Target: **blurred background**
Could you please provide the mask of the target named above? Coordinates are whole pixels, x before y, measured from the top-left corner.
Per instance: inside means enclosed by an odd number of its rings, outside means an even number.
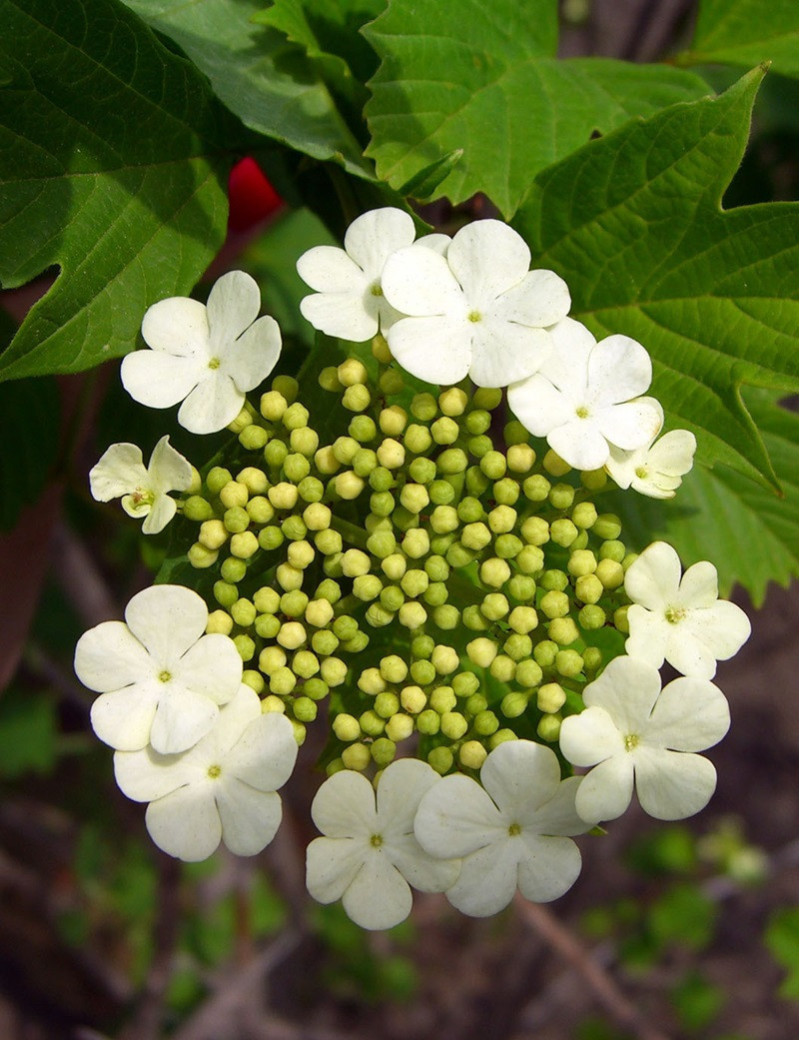
[[[132,440],[148,448],[166,431],[180,451],[192,452],[192,440],[164,414],[139,409],[121,390],[116,362],[86,376],[3,385],[2,392],[25,395],[29,420],[22,429],[4,427],[0,487],[50,472],[45,493],[14,516],[0,504],[0,725],[0,1037],[15,1040],[115,1037],[121,1040],[357,1040],[368,1037],[431,1040],[666,1040],[780,1040],[796,1036],[797,976],[797,590],[773,587],[760,611],[735,594],[753,620],[753,637],[734,661],[720,667],[717,681],[731,702],[732,731],[709,755],[720,773],[717,793],[700,816],[674,825],[655,823],[634,807],[603,836],[582,838],[583,874],[568,896],[545,908],[520,903],[491,921],[472,921],[454,912],[442,896],[418,896],[410,921],[387,933],[364,934],[337,907],[317,907],[304,892],[304,848],[314,834],[307,809],[323,774],[313,771],[323,737],[312,728],[284,802],[285,820],[274,843],[261,856],[239,861],[221,851],[203,865],[182,865],[157,851],[145,832],[143,807],[124,799],[114,784],[110,751],[93,738],[87,718],[92,697],[72,676],[73,645],[84,629],[121,613],[132,594],[152,581],[164,543],[141,539],[138,525],[88,495],[87,472],[110,442]],[[286,210],[249,163],[234,174],[230,238],[211,274],[239,265],[260,279],[265,305],[287,334],[303,338],[295,303],[305,292],[294,272],[295,256],[327,235],[310,212]],[[564,0],[562,52],[651,60],[677,49],[689,34],[694,3],[639,0]],[[770,73],[758,98],[751,146],[725,201],[726,206],[797,197],[797,102],[795,85]],[[0,333],[10,330],[49,283],[45,280],[1,296]],[[58,456],[42,459],[36,452],[36,431],[60,422]],[[733,70],[707,69],[708,80],[719,90],[737,77]],[[449,227],[464,216],[436,205],[426,215]]]

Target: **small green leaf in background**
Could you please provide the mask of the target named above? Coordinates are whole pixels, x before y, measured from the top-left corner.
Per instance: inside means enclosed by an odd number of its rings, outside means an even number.
[[[247,127],[315,158],[339,161],[349,172],[371,178],[371,165],[362,158],[361,148],[343,118],[318,70],[297,45],[289,42],[283,32],[252,22],[264,6],[262,0],[196,0],[188,4],[183,0],[124,0],[125,4],[151,26],[175,41],[210,81],[217,96]]]
[[[372,137],[367,154],[376,160],[379,176],[396,189],[411,182],[422,171],[457,149],[464,149],[463,158],[436,190],[457,204],[478,192],[485,193],[509,219],[537,172],[587,142],[594,131],[607,132],[634,117],[649,115],[666,105],[703,96],[710,90],[700,78],[667,66],[645,66],[599,58],[557,59],[558,6],[555,0],[540,0],[535,4],[521,4],[516,0],[495,0],[491,5],[475,0],[444,4],[437,0],[390,0],[387,10],[362,31],[383,61],[369,85],[373,95],[365,110]]]
[[[56,742],[57,722],[52,698],[43,693],[33,693],[12,688],[7,690],[0,700],[0,775],[5,779],[14,779],[29,772],[47,773],[52,770],[56,760]]]
[[[665,892],[647,911],[647,928],[659,951],[671,946],[698,951],[705,949],[712,940],[719,909],[709,897],[704,894],[697,883],[677,884]]]
[[[0,531],[12,529],[16,524],[21,509],[38,498],[50,474],[59,447],[60,405],[58,387],[53,377],[0,384],[0,479]]]
[[[690,971],[672,990],[671,1001],[683,1029],[691,1033],[704,1029],[712,1023],[724,1006],[725,998],[723,991],[706,979],[698,971]]]
[[[566,279],[572,294],[572,313],[600,338],[614,332],[629,335],[644,345],[654,359],[652,393],[664,405],[668,428],[688,428],[698,436],[698,459],[708,464],[723,462],[777,489],[778,482],[763,439],[740,396],[745,384],[791,391],[797,386],[796,204],[774,203],[721,211],[720,199],[741,158],[747,139],[752,104],[763,73],[756,69],[718,98],[675,105],[645,121],[634,122],[588,145],[540,175],[514,224],[532,248],[537,266],[553,269]]]
[[[791,907],[786,907],[773,912],[764,935],[764,941],[771,954],[785,970],[786,974],[780,987],[779,994],[787,1000],[796,1001],[800,995],[800,987],[798,983],[798,965],[800,959],[798,955],[798,909]]]
[[[790,76],[798,76],[798,12],[795,0],[721,0],[700,0],[694,36],[689,51],[678,56],[677,62],[682,65],[695,65],[707,63],[729,64],[750,68],[763,62],[770,62],[773,71]]]
[[[31,310],[12,343],[0,357],[0,379],[86,369],[133,349],[145,309],[160,298],[189,292],[224,240],[227,210],[226,181],[230,158],[223,155],[223,143],[236,127],[196,69],[161,45],[150,31],[117,0],[0,0],[0,64],[4,73],[0,90],[0,181],[5,182],[0,203],[0,278],[5,288],[16,287],[57,264],[61,271],[53,287]]]

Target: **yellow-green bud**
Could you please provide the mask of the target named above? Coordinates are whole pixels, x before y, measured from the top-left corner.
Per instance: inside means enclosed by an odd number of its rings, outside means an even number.
[[[532,447],[528,444],[518,443],[510,446],[506,453],[508,469],[512,472],[521,474],[530,470],[536,462],[536,454]]]
[[[219,496],[221,503],[228,509],[236,506],[241,507],[245,506],[249,497],[249,490],[246,484],[239,481],[231,480],[224,487],[220,489]]]
[[[443,714],[440,720],[440,726],[441,732],[451,739],[456,740],[460,739],[466,732],[468,728],[468,723],[464,716],[457,712],[450,711]]]
[[[596,604],[602,596],[604,591],[602,583],[596,574],[592,573],[578,578],[575,587],[576,594],[579,600],[585,604]]]
[[[431,750],[428,754],[427,760],[434,770],[441,775],[445,774],[452,768],[454,759],[452,751],[448,747],[441,746]]]
[[[280,696],[287,696],[292,693],[296,685],[296,678],[293,672],[287,667],[279,667],[269,675],[269,687],[271,692]]]
[[[522,715],[527,708],[528,702],[528,698],[524,693],[518,692],[514,692],[506,694],[501,703],[500,708],[501,713],[507,718],[516,718]]]
[[[552,619],[562,617],[568,614],[570,606],[569,598],[561,591],[551,590],[545,594],[540,602],[540,610],[547,618]]]
[[[379,426],[382,432],[389,437],[395,438],[401,435],[405,428],[407,421],[407,415],[403,408],[397,405],[392,405],[382,410],[379,415]]]
[[[438,400],[440,410],[442,411],[443,415],[451,417],[460,416],[465,410],[468,403],[468,396],[461,388],[452,387],[441,393]]]
[[[524,634],[514,633],[507,639],[503,645],[503,652],[515,662],[519,662],[529,657],[532,652],[532,641],[528,635]]]
[[[400,580],[400,585],[404,593],[411,599],[421,596],[427,590],[429,583],[429,579],[427,573],[421,569],[408,569]]]
[[[430,542],[428,533],[423,529],[413,529],[406,532],[402,542],[402,548],[407,557],[414,559],[419,559],[426,555],[430,549]]]
[[[331,688],[342,684],[345,680],[347,676],[347,666],[341,659],[334,657],[329,657],[321,663],[321,677]]]
[[[216,519],[204,521],[201,525],[198,538],[199,543],[208,549],[213,551],[218,549],[227,542],[229,533],[222,521]]]
[[[349,743],[358,739],[361,733],[361,728],[357,719],[352,715],[345,713],[341,713],[334,718],[332,724],[332,729],[335,735],[340,741]]]
[[[575,678],[583,672],[584,663],[582,655],[574,650],[562,650],[557,653],[556,658],[556,669],[558,673],[566,678]]]
[[[299,569],[303,570],[311,564],[315,557],[314,549],[309,542],[302,540],[294,541],[288,546],[287,553],[287,559],[290,565]]]
[[[537,663],[543,668],[550,667],[554,664],[558,649],[558,644],[550,640],[544,640],[536,645],[534,649],[534,657]]]
[[[333,479],[333,486],[336,493],[342,500],[352,500],[358,497],[363,490],[365,485],[364,480],[352,471],[346,471],[336,475]]]
[[[513,608],[509,616],[509,625],[513,631],[524,635],[534,630],[538,625],[538,616],[536,611],[533,607],[525,606],[518,606]]]
[[[294,656],[292,662],[292,670],[299,676],[307,680],[316,675],[320,668],[320,664],[315,654],[308,650],[299,650]],[[309,718],[302,721],[311,721]]]
[[[596,647],[587,647],[582,653],[585,671],[590,672],[596,671],[601,665],[603,661],[603,655],[601,650]]]
[[[419,602],[413,601],[408,601],[402,605],[398,613],[398,621],[405,627],[411,630],[414,630],[424,625],[427,619],[427,613],[424,607]]]
[[[364,384],[357,384],[346,388],[342,397],[342,405],[347,409],[354,412],[362,412],[368,408],[371,402],[371,395],[369,390]]]
[[[459,520],[457,512],[452,506],[446,505],[437,505],[433,511],[430,518],[430,525],[433,531],[438,534],[446,534],[457,529],[459,525]]]
[[[414,720],[408,715],[398,713],[389,718],[387,722],[385,731],[388,738],[393,742],[397,743],[410,737],[414,729]]]
[[[537,734],[545,741],[549,743],[555,743],[559,738],[562,719],[558,714],[547,714],[542,717],[539,722],[537,728]]]
[[[254,669],[245,669],[242,675],[242,682],[250,687],[255,692],[260,695],[265,687],[265,682],[262,674]]]
[[[281,482],[270,487],[267,494],[270,502],[275,509],[290,510],[294,508],[297,502],[298,493],[296,485],[286,482]]]
[[[573,619],[569,617],[562,617],[553,619],[548,625],[548,635],[550,639],[559,645],[564,646],[572,644],[579,639],[580,635],[578,628]]]
[[[205,569],[214,565],[218,558],[218,551],[209,549],[199,542],[195,542],[190,548],[187,555],[190,565],[196,569]]]
[[[480,606],[481,613],[490,621],[497,621],[506,616],[509,611],[509,605],[505,596],[501,593],[490,593],[485,596]]]
[[[342,386],[347,387],[366,383],[368,379],[368,373],[366,368],[362,362],[356,358],[350,357],[340,364],[337,369],[337,376]]]
[[[544,562],[544,555],[540,546],[526,545],[517,556],[515,562],[521,573],[528,575],[536,574],[542,569]]]
[[[452,711],[455,707],[457,702],[454,690],[448,686],[439,686],[432,691],[429,700],[429,704],[431,709],[441,715]]]
[[[355,578],[353,585],[353,593],[360,601],[368,603],[376,599],[379,595],[383,587],[383,585],[379,577],[375,575],[360,575]]]
[[[355,771],[362,771],[366,769],[371,760],[369,748],[363,743],[353,743],[342,751],[342,760],[346,768]]]
[[[528,659],[517,664],[515,675],[515,680],[519,685],[529,689],[538,686],[543,676],[541,667],[533,660]]]
[[[230,541],[230,550],[232,555],[241,559],[249,559],[258,551],[259,545],[258,539],[254,533],[250,531],[233,534]]]
[[[282,422],[285,428],[290,431],[296,429],[302,428],[308,426],[309,412],[301,403],[295,402],[287,408],[282,417]]]
[[[299,453],[289,453],[285,459],[283,465],[283,471],[285,476],[292,484],[297,485],[310,474],[310,462],[305,456]]]
[[[468,657],[472,663],[480,667],[489,667],[497,654],[498,650],[497,645],[493,640],[484,637],[480,637],[467,644],[466,649]]]
[[[276,579],[281,588],[285,591],[290,591],[302,588],[303,578],[303,571],[296,568],[287,563],[282,563],[276,569]]]
[[[488,527],[483,522],[474,522],[466,525],[461,533],[461,541],[463,545],[470,549],[479,551],[487,546],[491,541],[492,536]]]
[[[624,605],[615,610],[613,617],[613,621],[615,628],[623,634],[629,634],[629,626],[627,617],[629,608],[629,605]]]
[[[259,667],[262,672],[267,675],[271,675],[280,668],[285,667],[287,660],[287,656],[284,650],[278,646],[272,646],[263,648],[259,657]]]
[[[433,614],[434,623],[441,629],[447,631],[451,631],[457,628],[460,620],[460,614],[458,608],[452,605],[444,604],[435,607]]]
[[[402,372],[396,369],[388,369],[381,374],[378,381],[379,388],[384,396],[391,396],[401,392],[405,386],[405,382]]]
[[[265,447],[269,439],[268,431],[259,425],[249,424],[239,432],[238,438],[241,445],[248,451],[258,451]]]
[[[377,448],[376,453],[379,464],[387,469],[392,470],[401,467],[405,461],[405,450],[402,444],[394,438],[386,437]]]
[[[211,503],[198,495],[193,495],[184,502],[183,512],[184,516],[193,521],[198,522],[210,519],[215,514]]]
[[[233,627],[233,620],[231,616],[223,610],[215,610],[209,614],[205,632],[209,634],[214,633],[229,635]]]
[[[390,691],[379,693],[375,698],[374,709],[377,715],[384,719],[389,719],[399,711],[400,703],[398,696],[394,693]]]
[[[474,719],[474,728],[477,733],[482,736],[489,736],[497,730],[499,726],[499,721],[493,711],[488,710],[484,710],[477,713]]]
[[[588,603],[580,611],[578,615],[578,620],[581,627],[586,630],[596,630],[602,628],[606,622],[606,613],[599,605]]]
[[[390,364],[393,360],[387,341],[382,335],[378,334],[373,339],[371,345],[371,352],[374,358],[382,364]]]
[[[255,620],[256,614],[256,609],[253,603],[249,600],[244,598],[239,598],[230,608],[230,612],[232,617],[236,624],[243,628],[247,628],[251,626]]]
[[[277,635],[277,642],[286,649],[293,650],[297,649],[306,642],[306,634],[304,626],[300,622],[292,621],[283,624]]]
[[[279,697],[273,694],[269,694],[261,701],[261,710],[263,714],[275,713],[276,714],[285,714],[286,710],[285,702]]]
[[[403,709],[411,714],[415,715],[424,710],[427,704],[427,698],[420,686],[413,685],[404,687],[401,691],[400,696],[400,701]]]
[[[260,410],[263,417],[272,422],[277,422],[281,420],[288,406],[286,398],[278,390],[272,390],[261,395],[260,402]]]
[[[394,742],[386,737],[380,737],[372,743],[370,750],[372,758],[378,766],[386,766],[394,759],[396,751],[396,746]]]
[[[433,442],[431,434],[427,427],[417,424],[410,424],[406,430],[403,439],[403,446],[409,451],[415,454],[422,454],[428,452]]]
[[[439,675],[445,675],[453,672],[459,667],[459,656],[454,648],[443,644],[439,644],[434,649],[431,658],[431,662]]]
[[[328,528],[315,533],[314,542],[317,549],[325,556],[331,556],[341,553],[343,545],[342,536],[336,531],[331,528]]]
[[[542,502],[546,500],[548,496],[551,484],[543,474],[535,474],[526,478],[523,483],[523,492],[526,498],[533,502]]]
[[[209,472],[206,478],[206,484],[211,495],[218,495],[220,491],[232,478],[230,471],[223,467],[213,467]]]
[[[602,584],[605,589],[613,590],[621,586],[624,580],[624,570],[623,565],[612,559],[605,559],[600,561],[595,572],[596,576]]]
[[[419,484],[407,483],[402,489],[400,495],[400,500],[403,507],[413,514],[417,514],[423,511],[428,505],[430,501],[428,493],[425,487]]]
[[[505,655],[498,655],[492,662],[489,669],[492,676],[499,681],[505,683],[509,683],[515,678],[516,664],[511,658]]]
[[[251,519],[249,513],[242,507],[235,506],[226,509],[223,518],[223,523],[226,530],[231,533],[240,533],[247,530],[250,524]]]
[[[480,571],[480,578],[483,583],[493,588],[501,588],[509,579],[511,575],[511,570],[509,564],[504,560],[497,558],[491,558],[486,560],[481,564]]]
[[[314,463],[319,473],[325,476],[329,476],[337,472],[340,467],[340,464],[334,453],[332,446],[328,445],[320,448],[314,453]]]
[[[537,692],[537,706],[541,712],[552,713],[559,711],[566,701],[566,694],[563,688],[557,683],[552,682],[540,686]]]
[[[368,574],[371,566],[369,556],[361,550],[355,549],[350,549],[343,553],[341,560],[342,570],[343,574],[348,577],[353,577]]]
[[[295,719],[302,722],[311,722],[316,718],[318,710],[316,703],[310,698],[305,696],[297,697],[293,702],[292,707]]]

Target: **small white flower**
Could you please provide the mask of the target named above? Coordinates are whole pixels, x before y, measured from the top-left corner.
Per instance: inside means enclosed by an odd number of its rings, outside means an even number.
[[[160,301],[149,308],[142,322],[142,335],[151,349],[135,351],[123,358],[121,372],[123,385],[135,400],[152,408],[166,408],[183,401],[178,414],[179,423],[192,432],[204,434],[221,430],[236,418],[244,403],[246,392],[258,386],[274,368],[280,354],[281,338],[277,323],[270,317],[257,318],[261,303],[260,292],[255,281],[243,271],[232,271],[218,279],[212,288],[206,306],[190,298],[174,297]]]
[[[628,654],[659,668],[665,660],[683,675],[709,679],[714,677],[718,660],[726,660],[735,655],[750,635],[751,625],[743,610],[731,602],[718,599],[717,569],[707,560],[694,564],[681,576],[681,563],[676,551],[668,543],[656,542],[650,545],[629,568],[625,577],[625,590],[632,602],[627,615],[630,634],[625,645]]]
[[[581,858],[577,846],[568,836],[586,832],[589,828],[575,811],[575,799],[582,780],[575,777],[562,781],[557,757],[550,749],[529,741],[505,741],[488,755],[480,772],[482,786],[467,776],[457,774],[446,777],[423,797],[416,817],[415,833],[420,843],[432,856],[463,856],[461,871],[456,883],[445,891],[449,901],[462,912],[477,917],[492,916],[510,903],[517,888],[529,901],[544,902],[558,898],[573,885],[581,869]]]
[[[389,303],[405,316],[390,327],[388,335],[389,348],[401,366],[417,377],[436,384],[455,384],[468,375],[480,387],[502,387],[536,372],[550,352],[551,340],[546,328],[565,318],[571,302],[566,282],[549,270],[529,270],[531,255],[526,243],[514,230],[497,220],[481,220],[465,226],[453,237],[445,256],[433,249],[420,249],[418,244],[399,250],[387,260],[382,279],[383,291]]]
[[[273,839],[281,820],[281,798],[274,792],[289,779],[298,753],[290,721],[279,713],[262,713],[259,698],[252,689],[242,683],[234,697],[221,710],[212,730],[184,754],[160,755],[150,747],[135,751],[117,751],[114,757],[115,773],[120,790],[135,801],[150,802],[146,814],[146,827],[157,846],[169,854],[189,862],[210,857],[221,841],[236,855],[255,855]]]
[[[330,246],[319,246],[306,251],[297,261],[297,270],[303,280],[317,292],[302,299],[300,306],[301,313],[313,326],[328,335],[356,342],[373,338],[380,328],[385,332],[398,315],[387,302],[382,292],[381,278],[386,260],[392,253],[414,241],[415,229],[413,220],[409,214],[399,209],[387,207],[365,213],[352,222],[345,235],[344,249]],[[439,248],[447,236],[427,236],[422,242]]]
[[[626,336],[613,335],[598,343],[587,329],[577,321],[567,318],[550,331],[554,349],[536,374],[509,387],[509,405],[526,428],[536,436],[545,437],[551,448],[572,467],[589,471],[606,465],[612,446],[631,451],[650,442],[659,431],[663,420],[663,411],[654,399],[640,397],[648,388],[652,378],[652,367],[649,355],[643,346]]]
[[[182,586],[155,585],[133,596],[125,611],[126,623],[115,621],[104,622],[83,634],[76,647],[74,669],[80,680],[89,688],[102,694],[94,701],[90,717],[97,737],[117,750],[133,751],[145,748],[149,741],[159,754],[179,753],[195,745],[215,725],[220,707],[233,697],[241,682],[243,664],[233,640],[221,634],[204,635],[208,619],[207,605],[198,594]]]
[[[730,721],[728,704],[720,690],[708,680],[680,677],[662,689],[659,671],[643,661],[624,656],[613,659],[600,677],[584,689],[585,711],[563,720],[560,732],[560,747],[566,758],[576,766],[594,766],[583,778],[576,797],[576,810],[590,824],[619,817],[629,805],[634,785],[642,808],[653,817],[666,820],[682,819],[700,811],[708,802],[716,786],[716,771],[709,760],[695,753],[714,745],[727,733]]]
[[[353,921],[366,929],[387,929],[408,917],[412,904],[411,885],[424,892],[439,892],[450,886],[458,875],[458,862],[451,859],[434,859],[422,850],[414,836],[414,817],[422,795],[442,779],[431,767],[419,760],[401,759],[388,766],[381,775],[376,793],[363,775],[347,770],[336,773],[323,784],[312,803],[312,818],[325,836],[314,839],[307,849],[307,886],[312,897],[322,903],[330,903],[341,898],[346,912]]]
[[[619,487],[625,489],[630,488],[646,496],[658,499],[674,498],[676,489],[681,485],[682,477],[691,470],[696,449],[696,439],[690,431],[674,430],[657,439],[653,438],[646,444],[636,450],[626,451],[612,446],[606,465],[606,470]]]
[[[188,490],[192,480],[192,468],[189,462],[169,444],[169,436],[165,435],[159,441],[152,452],[149,463],[145,470],[141,449],[130,443],[112,444],[92,469],[89,475],[91,493],[97,501],[106,502],[118,497],[122,498],[122,508],[132,517],[145,518],[142,529],[144,534],[155,534],[161,531],[175,515],[177,505],[167,492]]]

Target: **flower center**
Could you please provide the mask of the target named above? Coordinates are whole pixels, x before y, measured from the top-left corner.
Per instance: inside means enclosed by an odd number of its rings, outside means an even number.
[[[469,313],[467,317],[469,321],[473,323],[479,323],[482,319],[482,315],[478,310],[474,310]]]
[[[215,764],[216,765],[211,765],[208,769],[207,774],[210,779],[216,779],[220,776],[222,771],[220,766]]]
[[[522,829],[520,823],[515,822],[510,824],[508,829],[508,833],[511,837],[520,835]]]
[[[379,834],[373,834],[370,838],[370,845],[374,848],[380,848],[383,843],[383,837]]]
[[[576,416],[581,419],[585,419],[589,418],[590,414],[588,407],[584,405],[580,405],[575,411]]]
[[[375,297],[383,297],[383,292],[380,283],[376,282],[371,286],[370,291],[371,295]]]
[[[140,506],[144,504],[152,504],[154,500],[154,493],[148,489],[138,487],[132,492],[131,496],[134,506]]]
[[[648,475],[649,471],[646,466],[640,466],[635,469],[635,475],[641,479],[645,479]]]
[[[671,624],[677,624],[686,618],[687,614],[687,609],[683,607],[668,607],[665,612],[665,619]]]
[[[208,362],[208,369],[215,370],[219,368],[221,363],[220,359],[217,357],[212,357]]]
[[[159,681],[163,683],[169,682],[172,677],[171,673],[167,670],[162,670],[158,676]]]
[[[640,737],[636,734],[627,734],[624,738],[624,742],[625,750],[629,752],[635,749],[640,744]]]

